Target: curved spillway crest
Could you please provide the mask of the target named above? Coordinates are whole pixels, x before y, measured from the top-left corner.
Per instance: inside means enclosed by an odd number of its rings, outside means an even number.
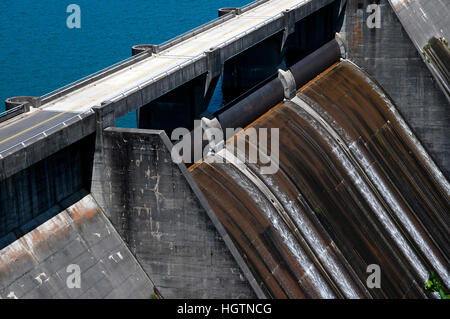
[[[190,167],[190,171],[217,216],[229,234],[259,285],[268,297],[281,298],[414,298],[437,297],[424,290],[424,285],[431,271],[435,270],[445,286],[449,287],[449,218],[450,206],[449,185],[397,112],[390,99],[364,72],[350,62],[344,61],[334,65],[298,91],[294,99],[279,104],[247,128],[279,128],[279,170],[274,174],[259,174],[262,162],[251,164],[246,154],[236,154],[223,150],[212,156],[235,160],[220,164],[213,161],[204,161]],[[373,273],[381,274],[379,282],[369,276]],[[228,142],[236,143],[236,136]]]

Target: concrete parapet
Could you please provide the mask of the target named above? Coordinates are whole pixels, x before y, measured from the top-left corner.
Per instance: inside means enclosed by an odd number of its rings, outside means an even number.
[[[19,115],[30,111],[30,104],[26,103],[24,103],[9,109],[6,111],[2,113],[0,113],[0,123],[6,121]]]
[[[236,7],[227,7],[225,8],[220,8],[218,11],[218,17],[221,17],[225,15],[231,13],[235,13],[233,14],[237,15],[241,13],[241,9]]]
[[[41,105],[41,99],[40,97],[26,96],[18,96],[16,97],[11,97],[6,99],[5,102],[5,110],[10,110],[21,105],[26,105],[37,108]]]
[[[160,51],[165,50],[169,48],[182,42],[183,41],[195,36],[203,32],[219,25],[235,17],[235,14],[228,14],[230,15],[225,15],[218,18],[194,29],[185,33],[165,42],[160,45]]]
[[[115,64],[114,65],[99,71],[93,74],[83,78],[61,88],[47,94],[41,97],[41,103],[43,104],[51,102],[57,99],[74,91],[101,79],[132,65],[136,63],[141,61],[150,56],[148,52],[146,51],[125,60]]]
[[[43,160],[59,151],[84,138],[88,138],[88,136],[95,132],[95,117],[93,113],[89,113],[80,115],[81,119],[76,119],[65,125],[59,125],[49,132],[40,134],[31,140],[25,143],[19,144],[6,152],[3,152],[0,156],[0,181],[5,179]]]
[[[140,45],[136,45],[132,46],[132,56],[134,56],[140,53],[144,52],[148,52],[151,54],[158,53],[159,51],[159,47],[158,45],[150,44],[142,44]]]

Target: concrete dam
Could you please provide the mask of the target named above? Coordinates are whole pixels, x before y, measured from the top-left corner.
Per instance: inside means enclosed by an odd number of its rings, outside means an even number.
[[[160,45],[147,44],[133,46],[131,58],[41,97],[13,97],[6,101],[8,111],[0,116],[0,298],[381,298],[439,298],[441,294],[424,288],[433,272],[447,293],[450,287],[449,266],[450,209],[448,107],[446,59],[450,54],[440,35],[428,30],[448,31],[436,9],[450,11],[445,2],[423,6],[433,28],[411,32],[408,2],[377,1],[383,10],[390,10],[383,28],[366,31],[361,25],[370,1],[294,0],[259,0],[241,8],[221,8],[218,19]],[[392,50],[369,51],[404,28],[396,44],[409,54],[402,60],[392,58]],[[225,106],[212,114],[205,109],[221,77]],[[137,109],[137,129],[115,127],[115,119]],[[430,41],[432,65],[428,65],[414,34],[425,34]],[[422,123],[416,110],[428,107],[431,118],[443,115],[436,123]],[[379,268],[381,285],[370,286],[368,268]],[[402,80],[416,78],[417,95],[408,92]],[[182,163],[173,156],[184,144],[183,155],[194,155]],[[265,139],[275,144],[252,139],[252,132],[267,132]],[[385,70],[391,65],[400,71],[389,79]],[[191,134],[173,138],[178,127]],[[200,132],[201,150],[196,149],[195,132]],[[272,165],[278,168],[265,174],[264,169]],[[81,275],[73,281],[73,272]]]

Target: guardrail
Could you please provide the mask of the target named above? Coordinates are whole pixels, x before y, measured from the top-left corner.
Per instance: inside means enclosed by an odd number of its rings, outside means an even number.
[[[185,40],[195,36],[201,33],[225,22],[235,17],[237,13],[230,12],[222,16],[214,19],[204,24],[186,32],[164,42],[158,46],[160,51],[165,50],[175,45],[184,41]],[[241,13],[248,11],[266,2],[271,0],[256,0],[242,7],[241,8]]]
[[[269,0],[255,0],[255,1],[248,3],[250,4],[244,5],[244,6],[240,8],[241,13],[243,13],[253,9],[258,6],[266,2],[271,1]]]
[[[145,51],[136,55],[120,61],[99,71],[86,76],[80,79],[48,93],[40,97],[42,100],[42,104],[47,103],[79,88],[126,67],[152,55]],[[189,38],[205,31],[231,19],[236,15],[234,13],[230,13],[218,18],[217,18],[202,25],[164,42],[158,46],[161,51],[177,44]],[[241,8],[242,12],[250,10],[257,6],[271,0],[256,0]]]
[[[195,56],[191,57],[177,65],[172,67],[129,89],[123,91],[109,99],[109,101],[116,102],[114,101],[127,96],[129,92],[133,93],[134,91],[139,90],[155,81],[164,75],[169,75],[175,71],[181,69],[183,65],[191,63],[205,56],[205,52],[203,52]],[[148,54],[147,52],[143,52],[117,63],[114,65],[97,72],[92,75],[88,76],[47,94],[41,97],[43,101],[56,94],[61,92],[66,89],[70,89],[75,90],[69,86],[80,84],[94,76],[99,76],[103,73],[112,70],[112,68],[120,66],[127,62],[132,61],[137,57],[145,58],[144,55]],[[29,138],[6,149],[0,152],[0,159],[4,158],[3,154],[8,152],[17,147],[26,147],[26,143],[42,135],[47,136],[49,132],[60,126],[67,126],[67,123],[76,118],[82,119],[84,117],[89,113],[94,113],[91,107],[90,109],[74,116]],[[221,48],[243,36],[273,21],[283,15],[281,11],[280,13],[263,21],[252,27],[244,31],[243,31],[229,39],[222,42],[215,47]],[[253,8],[260,4],[271,0],[257,0],[242,8],[250,7]],[[304,3],[294,5],[289,8],[290,11],[304,4]],[[222,16],[224,17],[229,14]]]
[[[89,75],[55,90],[44,95],[40,97],[43,104],[47,103],[79,88],[118,71],[127,67],[146,58],[150,56],[149,52],[144,51],[136,55],[123,60],[101,70]]]
[[[24,148],[27,146],[26,143],[37,138],[38,137],[42,135],[42,136],[47,137],[49,134],[49,132],[60,126],[65,127],[69,125],[71,121],[77,118],[80,120],[87,116],[88,113],[95,113],[93,112],[92,108],[84,112],[78,114],[70,118],[51,127],[31,137],[4,150],[0,152],[0,159],[4,158],[3,154],[7,153],[16,148],[20,147]]]
[[[3,122],[4,122],[18,115],[28,112],[30,109],[30,104],[28,103],[24,103],[2,113],[0,113],[0,123]]]
[[[188,64],[193,62],[203,57],[206,54],[203,52],[195,56],[191,57],[176,65],[167,70],[160,73],[132,88],[125,90],[111,98],[108,100],[115,101],[119,97],[124,97],[127,95],[126,92],[135,91],[136,89],[140,89],[151,83],[156,81],[156,80],[164,75],[167,76],[177,70],[181,69],[184,64]],[[229,39],[218,44],[216,47],[219,48],[223,47],[239,38],[244,36],[251,32],[275,20],[281,16],[283,16],[283,13],[279,13],[279,14],[267,19],[248,29],[243,31]],[[269,0],[263,0],[265,2]]]
[[[144,51],[136,55],[120,61],[99,71],[86,76],[80,79],[48,93],[40,97],[42,100],[42,104],[47,103],[63,95],[75,90],[100,78],[104,77],[150,56],[150,53]],[[202,25],[164,42],[158,46],[161,51],[177,44],[189,38],[216,26],[233,18],[236,14],[230,13],[218,18],[217,18]],[[245,12],[254,8],[263,3],[270,1],[271,0],[256,0],[242,7],[240,11]]]
[[[195,36],[214,27],[223,23],[235,17],[235,14],[232,12],[226,14],[221,17],[217,18],[202,25],[177,36],[162,43],[158,47],[159,51],[163,51],[184,41],[185,40]]]

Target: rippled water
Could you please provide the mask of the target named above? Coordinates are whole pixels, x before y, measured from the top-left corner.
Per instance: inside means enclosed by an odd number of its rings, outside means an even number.
[[[4,100],[8,97],[22,95],[40,96],[62,86],[131,56],[131,46],[135,44],[150,43],[158,44],[217,17],[217,9],[222,7],[247,5],[251,0],[121,0],[98,1],[78,0],[65,1],[57,0],[38,1],[24,0],[19,1],[1,0],[0,8],[0,111],[4,110]],[[78,4],[81,9],[81,29],[68,29],[65,21],[69,15],[66,11],[67,6],[72,3]],[[117,126],[136,127],[135,114],[129,114],[118,121]],[[214,109],[221,105],[221,93],[219,85],[209,107]]]

